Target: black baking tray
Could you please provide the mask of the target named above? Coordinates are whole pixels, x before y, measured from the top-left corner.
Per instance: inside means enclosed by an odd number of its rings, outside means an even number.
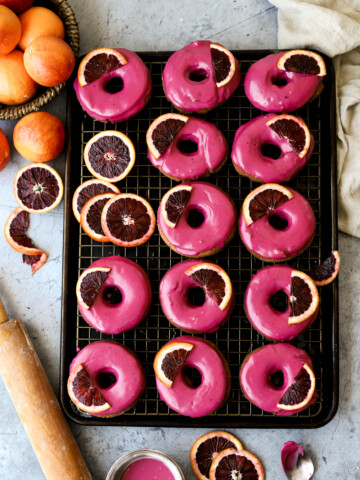
[[[148,160],[145,136],[151,121],[160,115],[175,110],[165,97],[162,89],[161,76],[166,61],[172,52],[139,53],[150,70],[153,87],[151,98],[147,106],[133,118],[119,124],[103,123],[95,120],[82,111],[72,88],[69,90],[67,124],[68,140],[65,179],[64,250],[63,277],[60,394],[64,410],[71,419],[83,425],[96,425],[236,428],[240,427],[271,428],[311,428],[323,426],[334,417],[338,404],[338,281],[320,289],[321,306],[317,320],[291,344],[306,350],[313,360],[319,398],[317,402],[299,414],[289,417],[280,417],[263,411],[250,403],[243,395],[239,386],[239,369],[246,355],[253,350],[270,342],[257,333],[248,322],[243,307],[244,292],[251,277],[266,264],[252,256],[242,244],[238,232],[227,247],[210,259],[228,271],[234,286],[236,305],[230,319],[217,333],[202,335],[217,345],[227,358],[232,376],[231,394],[225,405],[214,414],[196,419],[184,417],[172,411],[159,399],[152,364],[156,353],[166,342],[183,333],[170,324],[163,314],[159,302],[158,288],[161,278],[173,265],[185,259],[168,248],[156,232],[145,245],[133,248],[127,248],[95,242],[84,233],[72,213],[71,206],[72,195],[78,185],[91,177],[83,161],[83,147],[94,134],[107,129],[120,130],[130,137],[134,143],[137,155],[136,163],[130,174],[118,184],[122,191],[136,193],[147,199],[156,211],[162,196],[176,183],[160,173]],[[324,90],[316,100],[293,113],[304,118],[315,138],[315,147],[312,157],[299,175],[288,184],[306,197],[312,206],[317,220],[316,234],[311,247],[287,264],[306,272],[337,248],[336,130],[335,119],[335,84],[334,71],[331,61],[325,57],[328,74],[324,79]],[[136,352],[145,370],[146,388],[143,395],[133,408],[121,416],[110,418],[101,418],[80,413],[68,398],[66,386],[70,363],[78,349],[100,339],[114,339]],[[101,334],[88,325],[79,314],[74,287],[80,273],[98,258],[115,254],[122,255],[139,263],[149,275],[153,291],[153,302],[147,318],[135,329],[116,336]],[[252,63],[275,51],[237,51],[233,53],[239,61],[242,74],[241,84],[229,101],[202,117],[218,126],[227,139],[230,151],[237,127],[263,113],[252,106],[244,94],[243,83],[244,75]],[[227,162],[219,172],[206,180],[224,189],[233,198],[239,212],[244,199],[258,184],[236,173],[229,156]]]

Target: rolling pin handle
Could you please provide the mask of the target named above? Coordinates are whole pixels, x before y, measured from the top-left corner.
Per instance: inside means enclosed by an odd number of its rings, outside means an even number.
[[[0,297],[0,324],[7,322],[9,319],[5,308],[2,302],[2,301]]]

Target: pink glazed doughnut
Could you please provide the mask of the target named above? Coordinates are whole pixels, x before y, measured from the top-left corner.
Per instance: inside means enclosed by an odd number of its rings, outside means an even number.
[[[70,372],[80,364],[82,364],[100,392],[111,407],[107,411],[91,414],[102,417],[110,417],[122,414],[133,406],[137,401],[141,395],[145,387],[145,378],[143,369],[136,355],[127,348],[117,343],[109,341],[98,341],[85,346],[72,361],[70,367]],[[108,388],[104,388],[102,384],[102,377],[107,375],[112,374],[115,378],[115,382],[111,384]]]
[[[200,338],[188,336],[183,336],[172,339],[169,343],[176,342],[187,342],[195,345],[184,363],[180,372],[175,379],[170,389],[156,378],[156,384],[161,399],[173,410],[182,415],[194,418],[205,416],[219,409],[226,401],[230,391],[230,387],[231,377],[229,367],[225,358],[223,355],[212,342]],[[185,368],[195,368],[201,373],[201,384],[196,388],[191,388],[188,381],[184,375]]]
[[[299,173],[311,156],[314,146],[314,139],[312,134],[310,134],[310,145],[306,154],[301,158],[291,146],[288,140],[279,136],[276,132],[265,124],[270,120],[278,115],[270,113],[263,116],[259,116],[240,126],[236,133],[232,149],[231,157],[235,168],[238,173],[246,176],[254,181],[268,183],[281,183],[290,180]],[[263,153],[262,150],[266,145],[275,145],[279,147],[281,151],[280,157],[276,159],[271,158]]]
[[[126,57],[128,63],[112,71],[105,73],[98,79],[82,87],[79,84],[77,77],[74,82],[74,88],[79,102],[84,110],[92,117],[98,120],[105,122],[109,121],[113,123],[123,121],[135,115],[143,109],[150,97],[151,91],[151,81],[150,74],[144,63],[136,53],[125,49],[113,49],[118,51]],[[107,85],[112,79],[117,77],[123,80],[123,88],[114,94],[107,91]]]
[[[196,41],[186,46],[172,54],[168,60],[165,66],[162,77],[165,94],[169,101],[180,111],[184,113],[205,113],[228,100],[240,83],[240,67],[238,62],[232,54],[219,44],[207,40],[203,41]],[[225,51],[227,58],[227,62],[232,64],[233,75],[227,83],[223,84],[223,78],[217,78],[218,61],[223,61],[223,58],[219,58],[220,53]]]
[[[246,73],[244,81],[244,87],[245,93],[250,102],[258,109],[268,112],[291,112],[301,107],[318,96],[321,92],[323,87],[322,83],[323,77],[315,75],[298,73],[281,70],[277,68],[278,61],[284,52],[271,54],[261,59],[253,64]]]
[[[141,322],[146,316],[150,307],[152,295],[151,286],[147,275],[143,269],[133,261],[120,256],[109,256],[96,261],[88,268],[95,267],[110,267],[111,269],[104,283],[101,287],[95,301],[89,310],[86,310],[79,305],[79,310],[85,321],[97,330],[103,333],[110,334],[118,334],[133,328]],[[113,286],[120,291],[122,298],[120,303],[114,305],[106,300],[107,293]]]
[[[304,407],[297,409],[288,411],[277,407],[284,393],[294,382],[295,378],[306,363],[310,369],[313,369],[312,361],[306,352],[291,345],[286,343],[279,343],[275,344],[270,344],[259,348],[247,355],[241,367],[240,374],[240,384],[246,398],[251,402],[264,411],[286,416],[295,414],[307,408],[317,400],[317,393],[315,392],[310,400]],[[281,371],[283,375],[283,386],[275,386],[271,380],[271,375]]]

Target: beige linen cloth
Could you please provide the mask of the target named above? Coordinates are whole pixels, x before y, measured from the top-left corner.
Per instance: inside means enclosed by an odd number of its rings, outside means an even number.
[[[338,220],[340,230],[360,238],[360,0],[267,0],[278,8],[278,48],[283,49],[289,49],[302,47],[320,50],[333,59],[335,68],[337,88],[337,136],[338,172]]]

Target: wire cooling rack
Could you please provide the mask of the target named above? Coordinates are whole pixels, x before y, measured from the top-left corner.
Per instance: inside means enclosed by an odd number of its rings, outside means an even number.
[[[253,350],[270,342],[253,329],[247,319],[243,307],[244,292],[252,276],[266,264],[250,254],[242,243],[238,233],[226,248],[210,258],[227,271],[232,281],[236,300],[235,307],[230,319],[217,333],[202,335],[215,343],[224,354],[229,364],[232,376],[231,393],[225,405],[215,413],[199,419],[183,417],[169,409],[158,396],[152,364],[156,353],[166,342],[183,333],[168,322],[160,307],[158,289],[162,277],[172,266],[185,259],[168,248],[156,231],[146,244],[133,248],[97,243],[84,233],[71,212],[72,193],[81,182],[92,178],[83,161],[84,144],[97,133],[109,129],[121,130],[132,139],[137,153],[136,163],[131,172],[119,185],[121,191],[136,193],[147,199],[156,212],[162,196],[176,183],[160,173],[147,159],[146,132],[152,120],[163,114],[174,110],[163,94],[161,74],[170,52],[140,54],[150,71],[153,87],[151,98],[147,106],[135,117],[119,124],[105,124],[95,120],[82,111],[73,92],[69,92],[68,115],[68,148],[66,164],[65,196],[63,288],[61,356],[61,401],[66,412],[73,420],[83,424],[100,425],[173,426],[299,428],[322,426],[332,418],[336,411],[338,400],[338,302],[337,282],[320,290],[321,304],[318,317],[312,326],[291,343],[306,350],[313,360],[319,399],[315,404],[299,414],[289,417],[280,417],[264,412],[252,404],[243,396],[239,384],[239,369],[246,355]],[[328,75],[324,78],[324,89],[320,97],[295,113],[305,120],[316,141],[312,157],[299,175],[288,184],[309,199],[317,220],[316,234],[312,246],[288,264],[306,272],[337,248],[336,196],[335,103],[333,67],[327,58]],[[69,366],[78,349],[100,339],[112,339],[124,344],[136,353],[145,370],[146,388],[142,397],[131,410],[115,418],[98,418],[81,413],[70,402],[66,389]],[[78,311],[75,292],[76,281],[81,272],[97,259],[114,254],[132,259],[144,268],[150,279],[153,291],[153,302],[147,318],[135,329],[116,336],[101,334],[87,324]],[[230,153],[236,130],[242,124],[263,113],[252,106],[244,94],[243,83],[244,75],[252,63],[272,52],[268,51],[233,52],[241,64],[242,83],[230,100],[202,118],[215,123],[227,139]],[[244,199],[258,184],[238,175],[229,159],[220,171],[206,180],[224,189],[233,199],[239,212]]]

